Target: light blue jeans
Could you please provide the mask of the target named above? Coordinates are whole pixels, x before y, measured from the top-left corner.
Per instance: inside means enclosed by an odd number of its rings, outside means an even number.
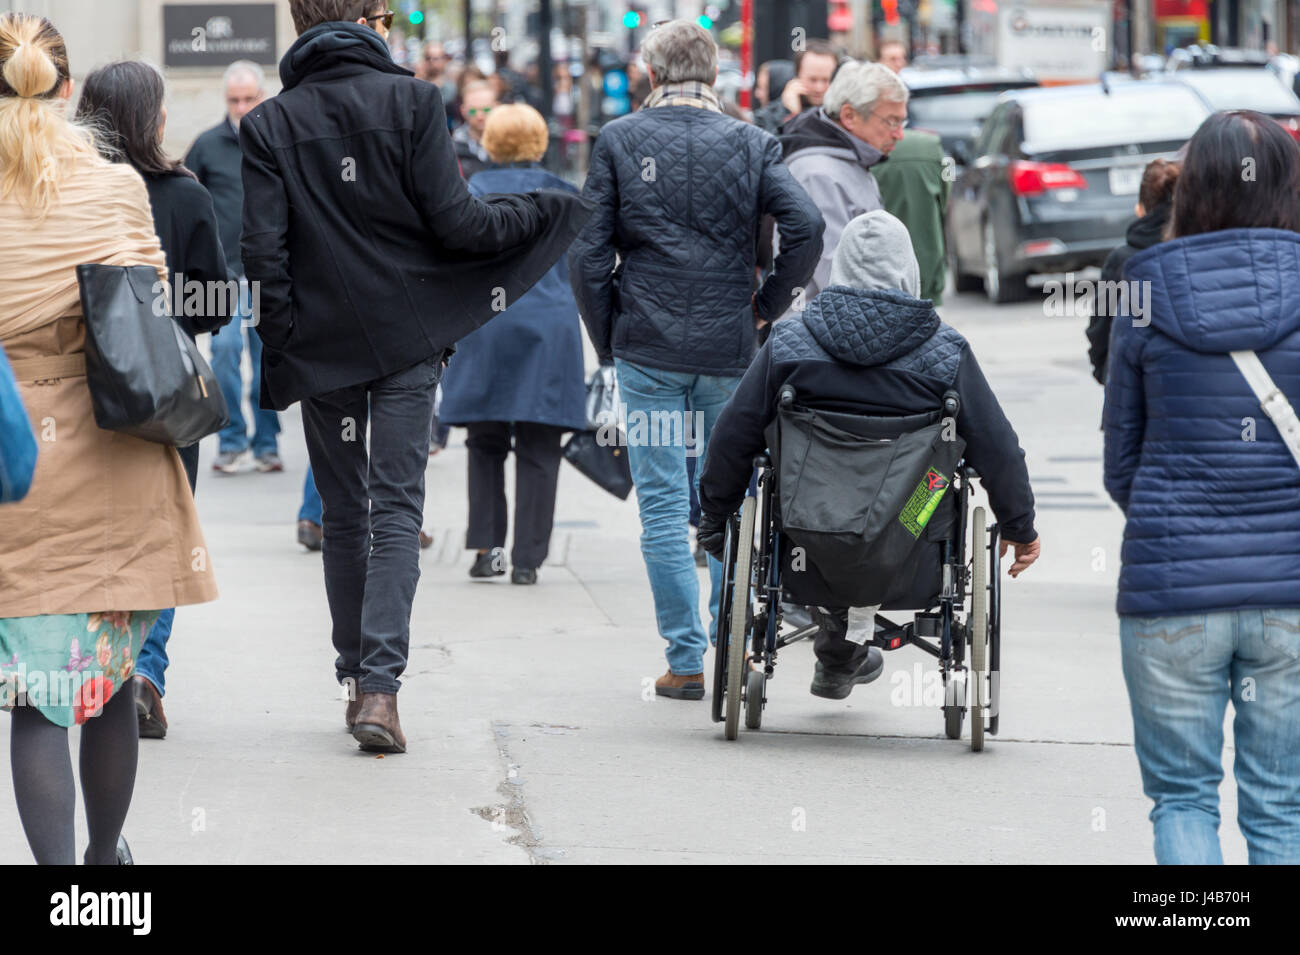
[[[668,668],[676,675],[703,673],[703,659],[709,641],[715,637],[722,564],[710,556],[708,566],[711,581],[710,612],[713,619],[707,637],[699,615],[699,579],[689,543],[688,521],[692,486],[687,474],[686,407],[690,406],[692,449],[700,465],[716,418],[739,383],[739,377],[709,376],[658,370],[616,359],[620,395],[628,416],[628,455],[642,523],[641,547],[654,600],[659,633],[667,642]]]
[[[1223,720],[1229,697],[1234,705],[1235,776],[1238,788],[1238,825],[1247,840],[1250,864],[1300,863],[1300,609],[1277,609],[1120,619],[1123,666],[1134,723],[1136,749],[1146,794],[1153,800],[1154,850],[1158,864],[1221,864],[1218,787],[1222,779]]]
[[[251,315],[251,306],[247,298],[247,285],[241,281],[241,315],[211,337],[212,369],[225,398],[230,415],[230,423],[218,433],[218,452],[240,452],[251,449],[255,457],[278,452],[279,419],[277,412],[259,408],[260,366],[262,351],[261,339],[253,327],[245,327],[245,319]],[[242,353],[246,335],[248,343],[252,372],[249,391],[253,414],[253,433],[250,439],[243,410],[244,394],[242,376]]]

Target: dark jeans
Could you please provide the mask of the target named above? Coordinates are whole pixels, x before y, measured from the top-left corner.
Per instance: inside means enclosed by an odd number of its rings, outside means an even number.
[[[814,637],[814,654],[826,669],[843,672],[854,672],[867,659],[869,648],[849,641],[846,637],[848,626],[848,608],[828,608],[826,613],[818,607],[810,607],[813,620],[820,626]]]
[[[527,422],[475,422],[467,425],[469,516],[466,545],[468,549],[487,550],[505,545],[508,521],[504,468],[513,430],[516,479],[516,505],[511,563],[515,568],[536,569],[543,563],[548,553],[553,521],[559,469],[562,457],[561,441],[564,429],[543,424]]]
[[[339,682],[354,678],[361,692],[397,693],[407,661],[412,603],[419,576],[419,532],[422,525],[425,481],[435,388],[444,367],[436,355],[382,379],[313,397],[301,402],[311,468],[323,503],[323,562]]]

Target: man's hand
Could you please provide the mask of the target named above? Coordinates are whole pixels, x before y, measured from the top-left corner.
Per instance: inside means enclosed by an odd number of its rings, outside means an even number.
[[[701,514],[697,534],[697,540],[699,544],[709,554],[720,561],[723,556],[725,545],[726,516],[716,515],[705,512]]]
[[[1014,561],[1008,571],[1011,577],[1015,578],[1037,560],[1041,554],[1041,538],[1036,536],[1033,541],[1026,543],[1020,543],[1002,539],[1000,543],[999,555],[1004,558],[1009,547],[1014,548]]]
[[[801,80],[794,78],[789,81],[784,88],[781,97],[781,102],[790,114],[802,113],[803,105],[802,97],[806,90]]]

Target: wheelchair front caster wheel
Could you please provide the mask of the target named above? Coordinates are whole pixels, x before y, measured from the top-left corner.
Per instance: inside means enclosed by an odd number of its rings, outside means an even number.
[[[943,708],[946,736],[950,739],[961,739],[966,703],[964,682],[951,676],[945,688],[945,704]]]
[[[761,727],[762,713],[765,692],[766,674],[760,670],[750,670],[746,678],[745,699],[745,725],[747,729],[756,730]]]

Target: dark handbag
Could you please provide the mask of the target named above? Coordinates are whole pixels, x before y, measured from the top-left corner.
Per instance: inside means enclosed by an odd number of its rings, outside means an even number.
[[[86,369],[96,424],[102,429],[120,432],[153,442],[185,447],[229,424],[229,411],[214,374],[194,343],[171,316],[167,296],[153,292],[158,274],[152,266],[112,266],[84,263],[76,268],[86,329]]]
[[[34,474],[37,458],[37,444],[12,371],[2,348],[0,348],[0,503],[21,500],[29,491]]]
[[[605,490],[625,501],[633,489],[633,484],[626,447],[611,443],[603,443],[599,440],[600,432],[589,430],[574,433],[564,448],[564,457],[578,470]]]
[[[947,433],[950,423],[937,413],[894,418],[837,414],[782,406],[766,437],[776,457],[782,528],[793,543],[805,547],[807,557],[840,599],[853,607],[880,604],[912,554],[945,495],[965,447],[964,439]]]
[[[625,438],[618,424],[620,403],[617,378],[613,364],[599,366],[588,381],[586,402],[587,430],[575,432],[563,449],[565,458],[587,477],[615,496],[626,501],[633,487]]]

